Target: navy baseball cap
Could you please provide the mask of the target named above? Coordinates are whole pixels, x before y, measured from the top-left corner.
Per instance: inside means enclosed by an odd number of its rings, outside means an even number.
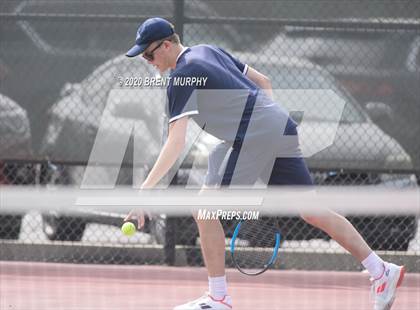
[[[172,24],[166,20],[162,18],[155,17],[148,19],[142,24],[138,27],[135,44],[126,54],[127,57],[134,57],[144,52],[149,45],[153,42],[170,36],[174,33],[174,28]]]

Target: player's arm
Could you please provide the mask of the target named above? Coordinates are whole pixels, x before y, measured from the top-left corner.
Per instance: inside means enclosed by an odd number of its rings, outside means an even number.
[[[185,141],[186,133],[188,122],[188,117],[186,116],[170,123],[169,128],[168,138],[163,147],[160,153],[158,158],[148,176],[142,185],[142,188],[151,188],[155,186],[166,174],[175,163],[183,151],[185,146]]]
[[[255,69],[251,68],[249,65],[246,74],[246,76],[252,81],[257,84],[260,88],[264,90],[268,96],[272,99],[273,98],[272,87],[270,79],[266,76]]]

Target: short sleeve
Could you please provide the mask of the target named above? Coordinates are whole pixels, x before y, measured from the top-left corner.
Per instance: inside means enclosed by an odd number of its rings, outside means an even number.
[[[239,69],[245,76],[248,70],[248,65],[241,62],[240,60],[233,56],[231,54],[220,48],[219,49],[220,51],[230,58],[238,69]]]
[[[185,116],[197,114],[199,113],[197,105],[197,101],[196,86],[184,82],[187,76],[180,75],[172,76],[168,86],[167,91],[168,102],[166,112],[170,123]]]

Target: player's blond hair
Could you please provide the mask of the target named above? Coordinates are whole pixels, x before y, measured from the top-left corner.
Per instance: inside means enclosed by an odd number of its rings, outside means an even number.
[[[181,43],[179,35],[176,33],[175,33],[170,36],[164,39],[165,40],[169,41],[176,44],[180,44]]]

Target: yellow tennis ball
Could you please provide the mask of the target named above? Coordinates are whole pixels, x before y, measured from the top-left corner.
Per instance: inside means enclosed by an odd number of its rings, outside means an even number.
[[[122,225],[121,229],[122,233],[127,236],[131,236],[135,234],[136,230],[136,229],[135,225],[131,222],[126,222]]]

